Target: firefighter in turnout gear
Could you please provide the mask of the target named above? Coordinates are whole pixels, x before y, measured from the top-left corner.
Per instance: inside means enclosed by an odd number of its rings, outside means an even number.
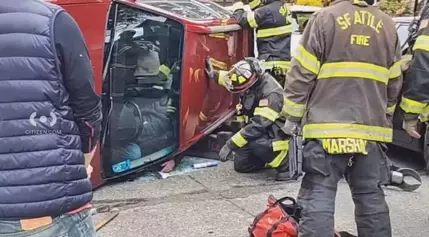
[[[247,58],[232,66],[229,71],[217,71],[213,69],[209,58],[206,62],[206,71],[208,78],[216,81],[230,92],[240,94],[240,102],[237,106],[237,117],[241,117],[245,122],[244,127],[229,139],[219,153],[220,160],[225,161],[233,157],[234,161],[234,167],[237,172],[246,173],[257,171],[267,167],[275,168],[278,172],[276,178],[278,181],[289,180],[287,155],[289,148],[289,138],[280,130],[284,123],[283,108],[284,93],[280,84],[268,73],[263,69],[263,62],[253,58]]]
[[[387,160],[384,143],[392,141],[392,123],[391,119],[402,84],[400,61],[401,57],[400,43],[396,31],[395,25],[391,18],[372,5],[371,1],[336,0],[327,7],[315,13],[310,20],[304,32],[288,72],[285,89],[287,120],[285,124],[285,130],[294,130],[298,125],[302,126],[304,143],[303,152],[303,169],[305,173],[298,196],[298,202],[304,209],[300,223],[299,237],[334,237],[334,220],[335,200],[338,182],[344,175],[350,187],[355,207],[355,217],[359,236],[379,236],[392,237],[389,211],[381,185],[381,178],[388,175],[387,169],[381,169],[380,164]]]
[[[290,50],[292,26],[292,18],[290,8],[290,4],[286,3],[282,0],[254,0],[249,2],[249,5],[252,11],[246,11],[241,8],[235,10],[232,17],[236,19],[239,24],[244,28],[256,28],[256,33],[258,53],[259,54],[258,59],[265,61],[264,66],[277,80],[283,87],[284,84],[285,76],[290,64],[291,55]]]
[[[427,123],[429,120],[429,46],[429,8],[427,4],[422,11],[421,16],[420,23],[418,27],[417,38],[413,46],[413,58],[406,72],[406,86],[400,104],[401,109],[405,112],[403,126],[409,135],[420,140],[421,136],[417,128],[418,122]]]

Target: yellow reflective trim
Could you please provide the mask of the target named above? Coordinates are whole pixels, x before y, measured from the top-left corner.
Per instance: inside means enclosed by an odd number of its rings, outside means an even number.
[[[401,101],[400,106],[405,113],[408,113],[419,114],[423,112],[421,111],[425,108],[426,104],[411,99],[405,98],[407,97],[402,97]]]
[[[163,90],[165,88],[161,86],[154,85],[153,87],[152,85],[152,88],[160,90]]]
[[[257,32],[257,38],[265,38],[269,37],[278,36],[290,33],[292,32],[292,25],[290,24],[288,25],[287,25],[279,27],[264,29],[259,29]]]
[[[274,67],[278,67],[282,69],[287,70],[290,68],[290,61],[268,61],[263,63],[265,64],[264,65],[265,69],[272,69]]]
[[[318,74],[320,69],[320,62],[315,55],[314,55],[309,52],[300,44],[297,47],[296,54],[295,52],[294,58],[307,70],[315,74]]]
[[[400,77],[402,73],[401,66],[403,62],[401,59],[400,61],[399,61],[395,63],[394,64],[389,70],[389,76],[390,74],[389,78],[391,79]]]
[[[231,80],[232,81],[237,82],[238,81],[237,76],[237,74],[232,74],[230,78]]]
[[[247,19],[249,26],[253,28],[257,28],[258,26],[257,21],[256,23],[255,13],[252,11],[248,12],[247,13]]]
[[[286,157],[288,152],[288,150],[283,150],[285,151],[281,151],[274,159],[274,160],[267,164],[268,166],[272,168],[276,168],[280,166],[283,161]]]
[[[396,104],[393,105],[388,107],[387,108],[387,113],[392,114],[393,114],[396,108]]]
[[[231,139],[234,144],[238,147],[240,148],[245,146],[248,142],[241,134],[241,130],[235,134]]]
[[[225,77],[228,73],[228,71],[226,71],[220,70],[219,73],[218,78],[217,80],[219,85],[226,87]]]
[[[292,101],[285,97],[284,96],[284,101],[282,110],[282,114],[289,115],[295,117],[299,117],[299,118],[303,117],[305,111],[306,105],[304,104],[299,104]]]
[[[268,107],[256,107],[254,113],[255,116],[258,115],[267,119],[271,121],[274,121],[280,117],[279,113]]]
[[[167,108],[167,112],[173,113],[176,112],[176,108],[170,106]]]
[[[418,49],[426,51],[429,51],[429,36],[425,35],[421,35],[419,36],[418,36],[415,43],[413,47],[413,50],[417,50]]]
[[[304,139],[313,139],[336,138],[352,138],[368,140],[373,141],[388,142],[392,142],[393,131],[392,128],[383,127],[357,124],[328,123],[323,123],[319,124],[308,124],[304,125],[303,130],[303,135]]]
[[[203,112],[200,112],[199,117],[202,121],[207,121],[208,119]]]
[[[211,57],[210,60],[213,66],[221,70],[227,70],[227,64],[223,62],[217,60]]]
[[[333,138],[331,139],[322,139],[322,145],[325,151],[330,154],[343,154],[358,153],[366,155],[368,154],[367,149],[367,140],[360,139],[344,138]]]
[[[236,116],[236,121],[243,122],[245,122],[245,117],[242,115],[238,116]]]
[[[342,78],[357,78],[368,79],[382,82],[387,85],[389,77],[389,69],[376,65],[368,63],[356,62],[334,62],[332,63],[327,63],[323,64],[318,75],[318,79],[326,79],[339,77]]]
[[[250,2],[249,1],[249,6],[252,10],[253,9],[257,7],[261,4],[261,0],[254,0]]]
[[[168,77],[169,76],[171,72],[170,68],[166,67],[168,66],[162,65],[159,67],[159,71],[163,73],[164,75]]]
[[[215,33],[213,34],[209,34],[209,37],[216,38],[224,39],[228,39],[229,37],[230,36],[224,33]]]
[[[247,81],[247,79],[246,78],[242,76],[238,76],[238,82],[241,84]]]
[[[289,148],[289,140],[279,140],[281,141],[276,141],[272,142],[273,149],[274,153],[275,151],[288,150]]]

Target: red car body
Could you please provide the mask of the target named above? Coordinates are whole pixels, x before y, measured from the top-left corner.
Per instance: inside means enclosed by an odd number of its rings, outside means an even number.
[[[215,61],[215,67],[226,69],[241,59],[252,54],[253,45],[249,41],[252,31],[242,30],[233,20],[229,20],[228,12],[213,2],[206,0],[187,0],[183,1],[169,0],[158,1],[144,0],[137,1],[127,0],[51,0],[50,2],[60,5],[74,17],[83,32],[89,51],[95,74],[96,93],[102,94],[103,71],[106,51],[105,47],[106,27],[109,16],[109,10],[114,4],[118,4],[158,15],[180,23],[184,28],[184,34],[183,57],[181,61],[180,103],[179,110],[179,128],[178,145],[174,152],[160,158],[155,162],[161,162],[184,151],[225,122],[234,113],[235,103],[237,98],[233,96],[215,82],[207,79],[204,72],[205,58],[210,55]],[[102,147],[98,146],[99,148],[93,160],[92,164],[94,171],[91,178],[94,188],[98,187],[104,183],[106,179],[114,178],[145,169],[153,163],[148,163],[115,175],[106,176],[106,168],[103,164]],[[175,4],[188,4],[183,6],[195,7],[212,16],[209,20],[195,19],[188,17],[172,8],[167,10],[161,6],[172,5]]]

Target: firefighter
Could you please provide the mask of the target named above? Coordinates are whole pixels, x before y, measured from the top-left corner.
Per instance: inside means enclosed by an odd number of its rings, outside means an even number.
[[[208,78],[215,80],[230,92],[240,95],[240,101],[237,107],[237,116],[242,116],[246,121],[245,126],[228,140],[224,146],[220,149],[219,156],[221,161],[226,161],[233,155],[235,171],[242,173],[248,173],[260,170],[266,167],[277,168],[276,180],[283,181],[289,179],[287,154],[289,147],[289,138],[280,130],[284,124],[283,107],[283,90],[280,84],[268,73],[263,69],[263,62],[253,58],[248,58],[238,62],[228,71],[215,71],[209,58],[206,62],[206,71]]]
[[[264,66],[277,80],[282,85],[284,85],[286,72],[290,65],[291,54],[290,50],[292,27],[292,20],[290,8],[290,4],[286,3],[282,0],[253,0],[248,3],[252,11],[246,11],[242,8],[236,9],[234,12],[232,17],[236,19],[239,24],[244,28],[256,28],[257,33],[256,33],[258,53],[259,54],[258,59],[265,61]]]
[[[417,129],[418,122],[427,123],[429,119],[429,79],[429,46],[428,48],[429,40],[429,5],[427,5],[422,9],[420,22],[418,27],[417,38],[413,46],[413,58],[409,65],[408,69],[406,72],[407,81],[400,105],[401,109],[405,112],[403,126],[404,128],[410,136],[418,139],[422,138]]]
[[[294,133],[298,126],[302,126],[304,143],[303,152],[303,169],[305,173],[298,196],[298,201],[303,208],[299,237],[334,237],[334,220],[335,200],[338,182],[344,175],[350,187],[355,207],[355,217],[359,236],[392,236],[389,211],[380,183],[382,178],[389,173],[381,174],[380,164],[386,157],[384,144],[392,141],[392,124],[390,117],[394,110],[402,84],[400,63],[401,55],[400,45],[395,26],[391,18],[372,5],[372,0],[365,1],[351,0],[336,0],[327,7],[313,14],[304,32],[288,72],[285,88],[285,99],[287,118],[284,129]]]

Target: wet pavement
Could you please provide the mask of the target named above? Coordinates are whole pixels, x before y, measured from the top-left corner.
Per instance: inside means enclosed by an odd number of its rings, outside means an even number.
[[[256,174],[239,174],[233,171],[232,162],[227,162],[218,167],[205,169],[180,176],[176,176],[148,183],[140,181],[134,181],[109,185],[97,190],[94,195],[94,203],[96,207],[107,206],[121,210],[118,217],[101,229],[98,233],[100,237],[244,237],[248,236],[247,228],[256,214],[265,208],[268,195],[272,194],[276,197],[291,196],[296,196],[299,186],[299,182],[277,182],[273,180],[274,175],[270,170]],[[423,186],[413,193],[407,193],[391,188],[385,188],[386,197],[391,209],[391,215],[394,237],[429,237],[429,177],[423,176]],[[349,189],[345,182],[341,180],[337,196],[336,217],[336,227],[340,230],[345,230],[355,233],[355,226],[353,218],[354,211]],[[94,216],[96,221],[107,215],[102,213]],[[395,156],[404,156],[399,152],[393,151]],[[411,161],[411,155],[405,163]]]

